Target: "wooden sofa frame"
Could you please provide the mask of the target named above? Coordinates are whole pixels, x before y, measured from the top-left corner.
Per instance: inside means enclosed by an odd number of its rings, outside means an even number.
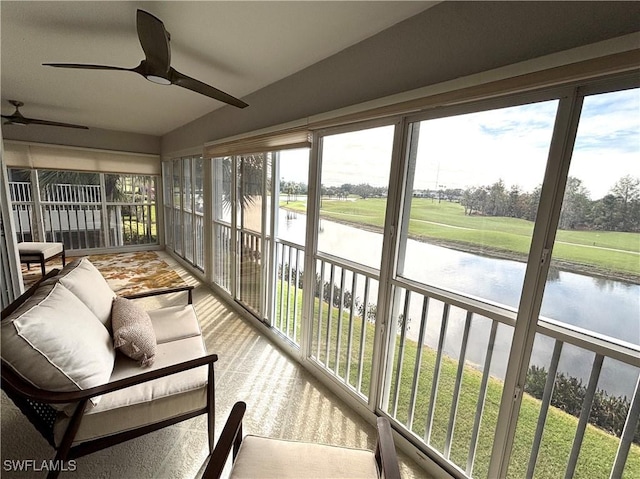
[[[214,378],[214,363],[219,359],[215,353],[137,375],[79,391],[65,392],[56,392],[40,389],[27,382],[8,364],[3,360],[1,366],[1,388],[47,441],[56,451],[55,462],[59,464],[112,446],[203,414],[208,414],[208,439],[210,452],[214,451],[215,403]],[[74,438],[80,426],[88,402],[90,398],[202,366],[208,366],[207,403],[204,408],[184,414],[159,422],[73,445]],[[59,447],[54,442],[54,425],[58,412],[50,404],[77,403]],[[1,315],[1,321],[6,318],[30,297],[34,294],[41,282],[56,275],[60,271],[56,269],[48,273],[6,308]],[[188,295],[188,302],[192,305],[192,285],[127,295],[127,299],[134,299],[186,291]],[[54,479],[59,475],[60,470],[50,470],[47,479]]]

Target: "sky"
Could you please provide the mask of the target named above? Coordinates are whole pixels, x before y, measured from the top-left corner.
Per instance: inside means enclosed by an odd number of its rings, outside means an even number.
[[[502,178],[507,189],[516,184],[523,191],[531,191],[542,183],[550,144],[558,100],[543,102],[420,122],[414,189],[461,188],[490,185]],[[581,180],[593,199],[598,199],[607,194],[613,185],[626,174],[640,179],[640,89],[589,96],[585,99],[569,174]],[[393,133],[393,125],[324,137],[323,151],[322,185],[337,186],[346,183],[368,183],[375,186],[387,186],[390,167]],[[307,182],[308,150],[294,150],[281,153],[281,177],[288,181]]]

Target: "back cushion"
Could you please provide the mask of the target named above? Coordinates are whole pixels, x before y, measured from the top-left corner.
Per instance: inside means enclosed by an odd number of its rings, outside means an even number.
[[[2,322],[1,331],[2,358],[6,361],[26,380],[35,386],[52,391],[72,391],[90,388],[108,382],[114,366],[115,352],[109,332],[88,307],[60,283],[53,283],[40,288],[33,297]],[[52,406],[70,413],[74,409],[61,404]],[[91,402],[95,405],[100,398],[94,398]]]
[[[75,260],[64,268],[55,279],[64,286],[81,300],[110,331],[111,329],[111,313],[112,303],[116,295],[110,287],[102,275],[87,258],[83,258]]]

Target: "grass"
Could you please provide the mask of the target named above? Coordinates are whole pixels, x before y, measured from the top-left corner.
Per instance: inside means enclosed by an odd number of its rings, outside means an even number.
[[[463,206],[457,203],[435,201],[425,198],[413,198],[409,226],[409,236],[415,239],[443,244],[484,254],[502,256],[524,261],[529,251],[534,223],[529,221],[515,218],[476,216],[465,215]],[[602,275],[620,275],[629,280],[640,281],[640,235],[636,233],[596,231],[572,231],[558,230],[553,256],[565,268],[582,271],[598,272]],[[386,198],[369,198],[371,199],[329,200],[323,199],[320,213],[323,218],[381,229],[384,223]],[[296,201],[281,206],[301,212],[306,212],[306,202]]]
[[[136,214],[123,214],[122,218],[123,234],[135,243],[134,239],[144,238],[149,235],[151,240],[154,241],[157,239],[157,231],[156,208],[150,208],[151,218],[144,221],[140,220]]]
[[[348,310],[341,313],[333,306],[329,314],[328,303],[315,298],[312,347],[312,354],[318,362],[365,397],[369,396],[373,353],[374,324],[365,322],[356,314],[350,322]],[[416,435],[425,439],[436,360],[436,351],[426,346],[419,347],[416,341],[406,340],[401,356],[398,341],[396,341],[392,367],[389,403],[385,410]],[[548,413],[535,471],[535,477],[552,479],[563,477],[579,419],[551,406]],[[454,427],[450,460],[465,470],[470,447],[471,433],[478,403],[482,372],[469,365],[464,365],[460,397]],[[609,477],[620,439],[588,424],[574,478]],[[429,444],[440,452],[444,452],[458,363],[456,359],[443,356],[435,404]],[[524,394],[508,474],[510,478],[525,477],[541,404],[539,400]],[[487,477],[489,462],[503,386],[502,380],[489,378],[473,471],[473,477]],[[623,477],[640,477],[640,446],[633,444],[629,453]],[[296,301],[298,314],[303,310],[301,289],[295,297],[293,286],[278,282],[276,299],[280,301],[280,290],[284,287],[282,302],[291,305]],[[419,352],[421,352],[413,423],[409,424],[410,406],[414,374]],[[286,316],[281,316],[276,306],[275,325],[286,323]],[[348,347],[351,342],[350,367],[347,372]],[[400,356],[399,383],[396,389],[396,373]],[[299,338],[299,330],[293,336]],[[364,342],[360,341],[364,331]]]

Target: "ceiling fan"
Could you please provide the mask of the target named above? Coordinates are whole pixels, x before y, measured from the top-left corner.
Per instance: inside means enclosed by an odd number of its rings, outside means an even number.
[[[12,100],[8,100],[15,108],[15,112],[11,115],[2,115],[0,116],[6,120],[3,124],[10,125],[22,125],[24,126],[32,124],[39,125],[64,127],[82,129],[88,129],[88,127],[79,125],[51,121],[39,119],[30,118],[23,116],[18,109],[23,106],[23,102]]]
[[[63,68],[109,70],[130,71],[140,74],[148,80],[158,84],[167,85],[176,85],[240,108],[245,108],[248,104],[222,91],[179,72],[171,67],[170,34],[165,28],[163,22],[149,13],[138,9],[136,18],[137,22],[137,31],[139,40],[146,58],[135,68],[127,68],[112,66],[88,64],[46,63],[42,65]]]

